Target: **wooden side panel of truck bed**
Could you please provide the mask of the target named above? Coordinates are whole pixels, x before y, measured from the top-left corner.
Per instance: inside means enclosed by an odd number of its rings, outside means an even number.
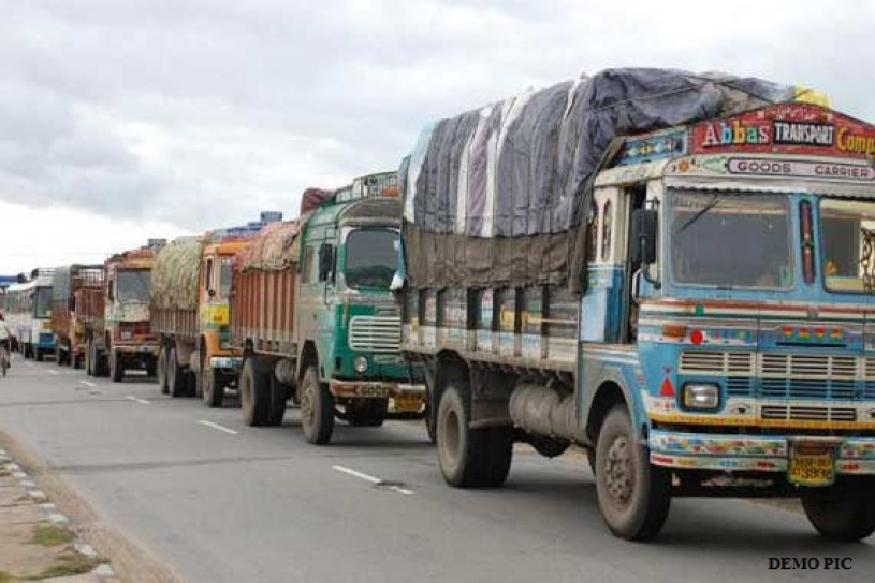
[[[260,270],[238,271],[234,273],[233,288],[231,303],[231,318],[232,336],[235,345],[243,345],[249,340],[252,344],[252,348],[257,352],[291,355],[293,339],[296,275],[294,268],[282,270]]]
[[[153,306],[150,311],[151,321],[151,329],[154,334],[161,334],[165,336],[172,336],[187,339],[193,341],[197,339],[199,335],[199,331],[198,314],[197,309],[160,309]]]

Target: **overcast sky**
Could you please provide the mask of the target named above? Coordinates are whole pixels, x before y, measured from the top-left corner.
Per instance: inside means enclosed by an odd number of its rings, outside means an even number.
[[[875,120],[875,0],[855,2],[660,2],[556,0],[361,1],[226,0],[0,0],[0,274],[26,270],[35,266],[99,260],[111,252],[139,245],[149,236],[171,237],[254,220],[261,208],[295,215],[300,194],[306,186],[337,187],[360,173],[395,168],[424,123],[512,94],[615,66],[662,66],[721,71],[811,86],[828,93],[834,108],[869,121]]]

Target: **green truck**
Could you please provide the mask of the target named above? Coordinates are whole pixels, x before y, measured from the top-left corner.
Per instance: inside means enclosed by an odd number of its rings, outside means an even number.
[[[234,267],[231,310],[233,343],[242,349],[244,356],[238,387],[244,417],[249,425],[280,425],[289,398],[300,404],[304,434],[311,444],[329,443],[337,418],[352,426],[379,427],[385,419],[421,419],[425,412],[425,386],[420,376],[400,357],[400,311],[389,289],[396,269],[401,203],[397,196],[395,172],[366,175],[335,191],[307,191],[302,202],[302,215],[298,220],[269,226],[238,256]]]

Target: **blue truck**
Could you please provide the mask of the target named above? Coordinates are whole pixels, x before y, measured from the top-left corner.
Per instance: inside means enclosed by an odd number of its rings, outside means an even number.
[[[744,103],[716,100],[714,109],[681,107],[690,117],[664,114],[636,126],[630,121],[655,111],[654,100],[673,91],[673,72],[640,96],[626,92],[606,105],[604,96],[620,76],[637,77],[638,72],[620,71],[594,88],[559,87],[557,127],[539,144],[525,118],[549,119],[549,106],[522,105],[506,102],[430,126],[400,170],[405,201],[403,255],[396,284],[403,306],[402,351],[425,371],[440,468],[447,483],[456,487],[498,487],[507,480],[515,442],[524,442],[551,458],[573,445],[584,449],[593,472],[601,515],[615,536],[640,541],[657,535],[668,517],[672,497],[799,497],[811,524],[826,538],[857,541],[875,530],[875,127],[824,107],[823,98],[771,85]],[[620,128],[593,150],[591,172],[562,159],[563,143],[582,143],[605,127]],[[560,181],[528,182],[529,188],[516,188],[514,180],[567,167],[581,178],[578,190],[562,190]],[[737,79],[677,91],[695,101],[706,91],[738,90]],[[569,193],[580,202],[547,217],[568,229],[537,228],[544,209],[562,209],[562,196]],[[612,110],[612,119],[569,129],[572,118]],[[516,177],[505,178],[503,157],[515,156]],[[543,164],[537,160],[549,139],[558,144]],[[473,159],[484,142],[485,177]],[[539,203],[532,193],[545,184],[551,195]],[[506,206],[500,198],[507,189],[517,193]],[[452,141],[461,135],[461,154]]]

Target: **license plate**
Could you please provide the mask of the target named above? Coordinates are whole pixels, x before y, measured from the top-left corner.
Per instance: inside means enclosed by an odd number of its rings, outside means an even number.
[[[397,398],[393,400],[393,408],[395,412],[419,412],[422,407],[422,399],[416,397],[411,398]]]
[[[834,449],[830,446],[811,444],[798,443],[791,446],[788,474],[789,481],[794,484],[807,487],[819,487],[832,486],[835,480]]]

